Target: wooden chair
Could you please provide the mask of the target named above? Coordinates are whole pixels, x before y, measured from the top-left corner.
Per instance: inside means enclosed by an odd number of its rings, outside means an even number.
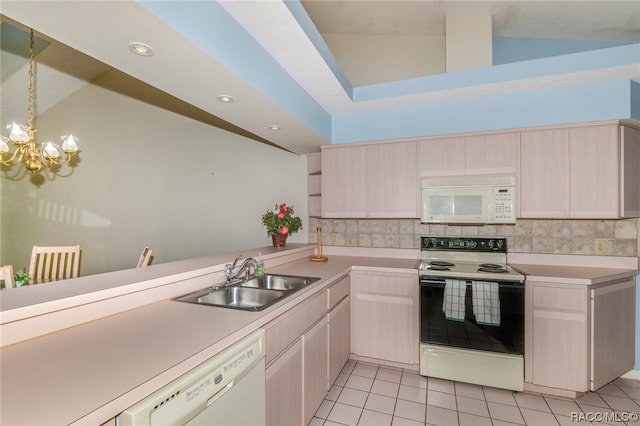
[[[30,262],[29,271],[31,278],[35,283],[78,277],[80,264],[80,245],[73,246],[33,246],[32,254]]]
[[[146,267],[150,265],[152,258],[152,251],[153,250],[148,247],[144,247],[144,248],[141,253],[136,266],[138,268],[142,267]]]
[[[1,267],[0,268],[0,280],[4,280],[4,288],[11,288],[15,287],[14,277],[14,273],[12,265],[5,265]]]

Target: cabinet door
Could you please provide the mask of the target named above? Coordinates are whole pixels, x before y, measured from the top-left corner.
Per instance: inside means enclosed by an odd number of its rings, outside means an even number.
[[[303,398],[304,408],[304,424],[308,424],[324,399],[328,390],[327,386],[328,374],[327,370],[328,366],[328,338],[326,317],[324,317],[303,335],[303,369],[304,373],[303,380],[304,394]]]
[[[328,359],[328,374],[329,376],[328,385],[329,390],[337,378],[340,372],[348,360],[351,352],[350,339],[351,339],[350,304],[350,296],[341,301],[328,315],[328,332],[329,336]]]
[[[519,217],[526,218],[563,218],[569,216],[569,131],[564,129],[525,132],[521,133],[520,146],[520,161],[518,185],[518,191],[520,203],[519,212]]]
[[[342,218],[357,217],[366,217],[366,146],[357,146],[353,147],[343,147],[322,149],[322,217],[338,217]]]
[[[621,196],[621,216],[627,218],[636,217],[640,217],[640,174],[637,167],[640,163],[640,130],[623,125],[622,129],[621,152],[621,183],[622,187]]]
[[[591,290],[591,348],[591,380],[590,389],[594,391],[633,369],[635,359],[635,279],[629,279],[620,283],[604,285]]]
[[[375,144],[367,147],[367,192],[366,196],[368,217],[403,218],[419,218],[418,206],[417,146],[417,142],[397,142],[385,144]]]
[[[419,340],[418,327],[418,276],[408,275],[358,271],[352,273],[352,314],[351,319],[352,329],[351,344],[352,352],[361,356],[408,364],[417,364]]]
[[[299,338],[266,368],[266,409],[267,425],[271,426],[292,425],[303,425],[303,404],[303,347],[302,338]],[[252,409],[248,406],[240,409]]]
[[[466,167],[465,150],[466,152],[466,138],[462,137],[453,138],[426,140],[419,141],[419,172],[420,176],[425,177],[455,176],[464,176]]]
[[[577,218],[619,218],[619,151],[618,147],[619,141],[617,125],[574,128],[570,129],[570,160],[569,164],[570,176],[570,217]]]
[[[484,175],[507,174],[515,175],[518,156],[518,147],[519,133],[507,133],[505,134],[500,134],[472,136],[466,138],[466,175]]]
[[[532,346],[526,349],[531,356],[524,361],[531,364],[527,368],[531,373],[532,383],[536,385],[580,392],[588,391],[588,366],[589,352],[588,339],[589,329],[588,324],[587,287],[566,284],[538,283],[528,283],[532,286],[531,299],[531,323],[527,327],[532,333],[531,339],[526,340]]]

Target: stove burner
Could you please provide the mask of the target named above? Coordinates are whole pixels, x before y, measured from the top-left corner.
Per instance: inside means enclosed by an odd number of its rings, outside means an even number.
[[[480,264],[478,270],[479,272],[500,273],[507,273],[508,271],[507,269],[500,265],[492,264]]]
[[[451,267],[456,265],[452,263],[447,261],[439,261],[435,260],[437,261],[431,261],[430,260],[429,265],[443,267]]]
[[[430,264],[427,268],[428,270],[439,271],[449,271],[451,270],[450,267],[442,265],[436,265]]]

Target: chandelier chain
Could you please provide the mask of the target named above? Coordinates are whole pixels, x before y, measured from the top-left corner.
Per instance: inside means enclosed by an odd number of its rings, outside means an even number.
[[[28,95],[29,96],[28,103],[28,126],[31,130],[35,127],[33,125],[34,101],[34,34],[33,29],[30,29],[30,35],[29,58],[29,86]]]

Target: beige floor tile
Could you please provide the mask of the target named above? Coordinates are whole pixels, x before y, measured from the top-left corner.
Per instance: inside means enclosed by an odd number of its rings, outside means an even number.
[[[422,388],[427,389],[428,384],[428,380],[426,377],[418,375],[417,373],[404,371],[401,380],[401,384],[405,384],[408,385]]]
[[[427,405],[439,407],[452,410],[456,410],[456,399],[455,395],[449,393],[441,392],[436,391],[429,389],[427,395]]]
[[[541,411],[550,412],[550,409],[543,397],[524,393],[518,393],[514,395],[517,403],[520,408],[526,408]]]
[[[347,362],[341,371],[341,373],[350,374],[357,363],[355,360],[348,360]]]
[[[338,398],[341,391],[342,391],[343,387],[334,385],[335,386],[332,386],[327,395],[325,399],[335,402]]]
[[[394,369],[385,367],[380,367],[375,378],[379,380],[387,381],[395,383],[400,383],[402,376],[402,370],[398,369]]]
[[[471,414],[464,413],[458,412],[458,418],[460,426],[491,426],[492,424],[491,419],[487,417],[483,417]]]
[[[344,388],[336,402],[363,408],[368,396],[368,392],[362,391],[356,389]]]
[[[427,406],[426,420],[427,424],[431,425],[446,426],[458,426],[458,416],[456,411],[432,406]]]
[[[394,417],[402,417],[410,419],[416,421],[420,421],[424,422],[425,417],[426,405],[404,400],[397,400],[395,409],[394,413]]]
[[[484,400],[462,396],[456,396],[457,408],[459,412],[475,415],[485,417],[489,417],[489,413],[486,401]]]
[[[622,391],[617,385],[613,383],[610,383],[597,390],[597,394],[601,396],[606,395],[610,395],[622,397],[627,396]]]
[[[584,395],[576,399],[576,404],[580,405],[584,404],[589,406],[608,407],[606,403],[597,393],[589,392]]]
[[[415,387],[406,385],[400,385],[398,394],[398,398],[411,401],[425,404],[427,399],[427,390],[425,389]]]
[[[456,395],[461,396],[472,398],[480,399],[484,400],[485,398],[482,386],[474,384],[465,383],[459,382],[455,382],[455,391]]]
[[[448,393],[455,394],[454,382],[447,380],[436,378],[429,378],[428,383],[428,389],[431,390]]]
[[[517,406],[514,396],[514,392],[507,390],[490,387],[483,387],[485,398],[488,401],[494,402],[507,405]]]
[[[374,411],[370,411],[365,409],[362,413],[358,424],[364,426],[390,426],[392,421],[392,417],[391,415],[378,412]]]
[[[632,412],[640,412],[640,407],[634,401],[627,397],[622,397],[610,395],[600,395],[605,402],[613,409],[616,410]]]
[[[394,416],[392,420],[392,426],[424,426],[424,422],[422,421],[417,421],[401,417],[396,417]]]
[[[640,398],[640,388],[636,387],[620,385],[619,383],[618,387],[625,393],[625,395],[635,400],[639,400]]]
[[[521,408],[521,413],[527,426],[556,426],[559,424],[556,419],[554,415],[550,412],[545,412],[527,408]]]
[[[509,405],[501,404],[493,402],[488,402],[488,408],[492,419],[500,420],[517,424],[524,424],[524,420],[521,415],[518,407]]]
[[[337,378],[333,385],[335,385],[343,387],[348,379],[350,374],[340,373]]]
[[[353,375],[357,375],[371,378],[375,378],[378,370],[378,366],[376,365],[366,364],[359,362],[354,368],[351,374]]]
[[[327,419],[327,420],[343,424],[343,425],[356,426],[362,412],[361,408],[356,407],[339,403],[336,403],[332,409]]]
[[[324,419],[323,419],[315,417],[309,422],[308,426],[322,426],[324,422]]]
[[[373,379],[371,378],[361,376],[351,375],[345,384],[345,388],[350,388],[359,390],[369,392],[371,388],[373,383]]]
[[[561,426],[575,426],[590,425],[591,423],[586,420],[586,418],[575,415],[572,418],[571,416],[555,415],[556,419]]]
[[[323,419],[327,418],[330,412],[333,407],[334,403],[333,401],[325,400],[324,400],[318,409],[315,414],[315,417]]]
[[[559,415],[566,416],[570,416],[574,413],[580,413],[581,411],[580,407],[572,400],[559,399],[548,397],[544,397],[551,410],[554,414]]]
[[[381,380],[376,379],[373,383],[371,390],[372,393],[388,396],[396,398],[398,394],[399,386],[401,386],[397,383],[389,382]]]
[[[365,409],[370,410],[381,412],[387,414],[393,414],[395,409],[396,398],[371,393],[368,398],[365,404]]]
[[[621,377],[612,382],[619,386],[629,387],[640,388],[640,380],[636,380],[634,379]]]

